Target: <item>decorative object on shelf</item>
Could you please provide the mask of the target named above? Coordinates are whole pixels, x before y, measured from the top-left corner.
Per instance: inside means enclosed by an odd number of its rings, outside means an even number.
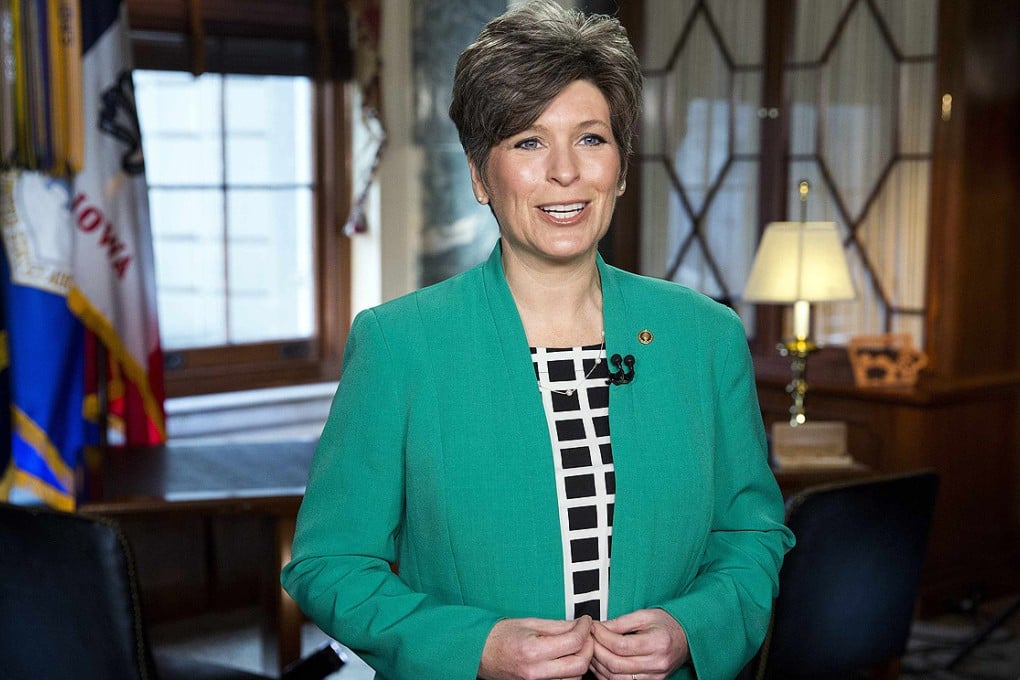
[[[792,357],[792,381],[786,388],[793,398],[790,425],[796,427],[805,423],[804,399],[807,391],[806,371],[807,359],[818,348],[810,339],[810,303],[854,299],[855,293],[837,226],[834,222],[806,222],[806,204],[809,187],[807,180],[801,180],[799,184],[801,207],[801,222],[774,222],[767,225],[758,248],[744,292],[744,300],[758,303],[792,303],[794,338],[777,345],[781,354]]]
[[[883,334],[858,336],[851,339],[848,346],[848,353],[856,385],[860,387],[907,387],[915,385],[920,371],[927,366],[928,360],[926,354],[914,346],[913,339],[909,333],[887,333]]]

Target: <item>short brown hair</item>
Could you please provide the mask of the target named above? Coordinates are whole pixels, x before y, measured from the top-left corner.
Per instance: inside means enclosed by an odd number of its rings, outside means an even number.
[[[625,175],[641,99],[642,77],[638,59],[624,29],[617,19],[602,15],[586,16],[578,11],[565,9],[551,0],[536,0],[514,8],[489,22],[474,41],[460,55],[456,66],[450,112],[466,154],[483,176],[491,149],[500,142],[528,128],[563,89],[575,80],[587,80],[597,86],[609,104],[611,128],[620,152],[621,178]]]

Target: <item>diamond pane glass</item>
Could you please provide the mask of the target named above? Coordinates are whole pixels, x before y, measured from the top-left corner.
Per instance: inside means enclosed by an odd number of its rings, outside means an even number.
[[[897,65],[887,47],[872,16],[860,9],[854,12],[822,73],[821,154],[828,167],[838,192],[851,216],[856,218],[861,212],[869,195],[875,188],[894,151],[892,147],[894,118],[891,103],[895,101]]]
[[[793,221],[801,220],[816,221],[833,221],[839,223],[841,228],[845,228],[831,190],[824,181],[818,163],[812,160],[790,162],[787,186],[787,219]],[[806,203],[802,203],[799,191],[800,180],[807,180],[809,187]]]
[[[752,263],[756,245],[758,228],[755,220],[748,217],[756,214],[758,195],[758,162],[735,162],[730,167],[705,217],[703,228],[703,234],[719,268],[722,281],[718,284],[725,297],[733,299],[740,297]]]
[[[825,49],[834,36],[841,17],[852,0],[802,0],[796,3],[794,39],[788,60],[795,63],[817,62],[821,60]]]
[[[678,250],[683,242],[689,237],[692,227],[688,212],[683,210],[664,165],[658,162],[652,163],[642,163],[642,221],[649,227],[644,230],[641,242],[642,273],[659,278],[665,278]]]
[[[748,30],[749,27],[762,27],[765,4],[759,0],[711,0],[707,3],[710,12],[722,36],[727,54],[731,56],[736,66],[761,66],[763,57],[763,31]]]
[[[757,114],[762,98],[762,77],[760,72],[742,72],[734,74],[734,101],[735,105],[734,152],[738,154],[758,154],[760,150],[760,121]]]
[[[790,94],[790,118],[789,141],[791,154],[808,154],[817,152],[817,117],[818,69],[796,69],[787,71],[786,76]]]
[[[897,162],[868,214],[858,228],[857,238],[872,263],[881,288],[886,292],[892,305],[898,307],[919,308],[924,305],[928,212],[928,188],[930,180],[930,163],[926,161]],[[915,266],[904,266],[908,261]]]
[[[698,18],[667,82],[666,110],[674,112],[672,120],[667,121],[666,139],[676,173],[695,211],[700,212],[704,206],[704,200],[711,187],[718,179],[729,154],[730,135],[729,122],[730,111],[729,72],[718,46],[705,21]]]
[[[932,151],[933,131],[935,116],[931,113],[936,100],[935,87],[935,66],[932,62],[910,63],[900,65],[900,91],[899,132],[900,152],[910,154],[928,154]]]
[[[812,313],[815,340],[821,344],[846,345],[852,336],[877,332],[882,328],[885,310],[880,297],[868,290],[870,277],[857,249],[850,249],[846,251],[849,269],[857,296],[856,300],[816,304]]]
[[[665,125],[662,114],[663,98],[664,76],[646,76],[643,91],[643,99],[641,117],[641,133],[638,137],[637,143],[641,154],[660,154],[665,147],[663,136]]]
[[[641,60],[644,68],[654,71],[666,69],[682,30],[697,4],[694,0],[645,0],[645,42]]]
[[[938,6],[937,0],[875,0],[875,4],[896,45],[898,51],[907,57],[926,56],[934,56],[936,49],[936,30]]]
[[[693,289],[698,290],[711,297],[718,299],[725,297],[725,292],[720,286],[704,250],[703,244],[698,240],[693,240],[673,278],[677,282]]]

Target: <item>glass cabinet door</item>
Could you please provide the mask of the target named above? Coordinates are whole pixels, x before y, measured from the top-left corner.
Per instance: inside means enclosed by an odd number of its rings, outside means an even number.
[[[918,345],[923,345],[926,268],[935,99],[936,0],[886,0],[872,3],[855,0],[795,0],[792,43],[783,71],[789,111],[788,185],[788,219],[799,219],[797,184],[803,177],[814,187],[807,203],[807,219],[835,221],[842,231],[857,292],[855,301],[818,305],[814,336],[822,343],[845,344],[853,333],[909,332]]]
[[[644,274],[673,280],[740,307],[741,316],[750,324],[754,307],[741,305],[739,297],[751,265],[758,232],[758,187],[760,160],[760,122],[763,81],[763,3],[758,0],[720,0],[714,2],[647,0],[645,7],[644,45],[641,56],[646,76],[643,124],[638,147],[641,170],[641,270]]]
[[[641,53],[646,79],[646,98],[637,158],[641,172],[641,273],[681,282],[735,307],[753,336],[755,306],[742,303],[741,296],[763,225],[761,202],[785,205],[786,219],[802,219],[797,187],[802,178],[811,183],[806,219],[836,221],[841,229],[857,292],[856,301],[818,305],[813,336],[822,344],[845,344],[852,333],[909,332],[922,347],[933,125],[937,115],[935,77],[936,0],[777,0],[787,19],[773,26],[774,16],[760,0],[645,0]],[[787,181],[773,184],[788,196],[762,196],[762,167],[778,167],[762,159],[763,130],[779,135]],[[783,93],[781,107],[763,107],[767,73],[783,81],[771,89]],[[783,45],[783,55],[766,54],[766,43]],[[788,31],[782,41],[765,41],[770,31]]]

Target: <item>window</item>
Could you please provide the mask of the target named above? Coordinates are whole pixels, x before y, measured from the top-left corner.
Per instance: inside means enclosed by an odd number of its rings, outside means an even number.
[[[349,317],[346,242],[339,234],[349,199],[347,176],[349,138],[345,79],[350,75],[345,4],[334,0],[289,4],[228,0],[204,6],[201,22],[184,20],[181,6],[147,0],[129,0],[136,97],[148,182],[167,393],[170,397],[336,380]]]
[[[138,70],[134,78],[145,155],[157,273],[157,291],[163,348],[172,358],[175,352],[196,348],[272,341],[307,340],[315,335],[314,302],[315,298],[310,80],[303,77],[205,74],[196,78],[186,73]]]

